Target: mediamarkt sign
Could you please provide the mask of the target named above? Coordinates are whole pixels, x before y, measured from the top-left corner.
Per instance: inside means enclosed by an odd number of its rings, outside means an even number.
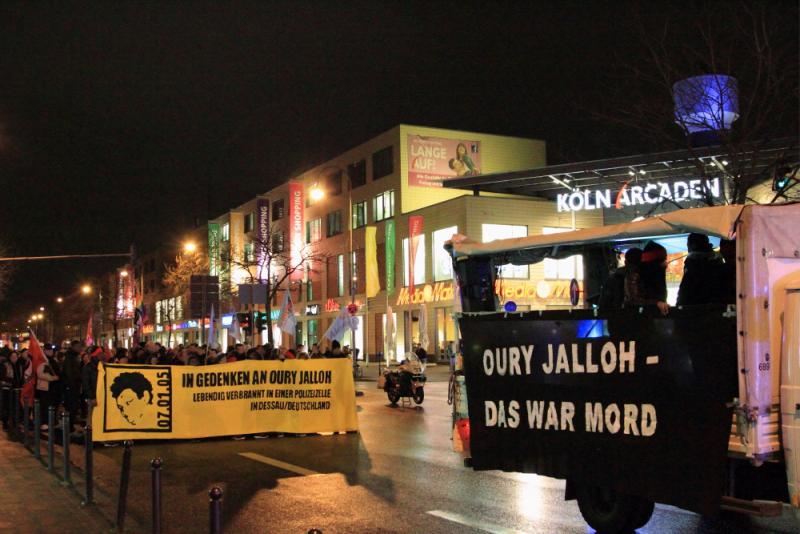
[[[715,178],[708,180],[702,180],[698,179],[686,181],[662,182],[650,182],[643,185],[631,185],[628,181],[622,186],[612,199],[612,189],[598,190],[582,190],[557,195],[557,212],[563,212],[592,210],[612,207],[619,209],[624,207],[649,204],[658,204],[664,202],[685,202],[705,199],[707,195],[713,198],[719,198],[721,194],[720,178]]]

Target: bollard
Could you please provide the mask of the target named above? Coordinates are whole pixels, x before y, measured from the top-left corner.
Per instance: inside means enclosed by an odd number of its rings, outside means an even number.
[[[127,439],[124,443],[123,457],[118,499],[117,518],[117,532],[124,532],[124,525],[126,510],[126,505],[130,472],[133,441]]]
[[[84,466],[85,488],[85,499],[82,503],[83,506],[94,504],[93,497],[93,450],[92,429],[90,425],[87,425],[84,430],[84,445],[85,461]]]
[[[48,452],[48,471],[54,474],[54,443],[55,421],[55,407],[51,405],[48,409],[48,446],[47,444]]]
[[[34,456],[37,460],[41,460],[40,441],[41,413],[41,408],[39,400],[34,400],[34,428],[33,432],[34,444]]]
[[[28,431],[30,415],[30,408],[27,402],[23,405],[23,415],[22,419],[23,423],[22,425],[23,439],[23,444],[27,449],[29,446],[29,433]]]
[[[210,516],[210,534],[220,534],[222,530],[221,528],[222,522],[222,499],[223,493],[221,488],[214,486],[209,492],[210,502],[209,500]]]
[[[153,534],[161,534],[161,472],[162,460],[159,456],[151,460],[152,494],[152,530]]]
[[[63,479],[62,484],[66,486],[71,486],[72,484],[70,470],[71,467],[70,462],[70,453],[69,448],[70,430],[71,428],[69,414],[68,412],[63,412],[61,417],[62,427],[61,429],[62,433],[63,455]]]

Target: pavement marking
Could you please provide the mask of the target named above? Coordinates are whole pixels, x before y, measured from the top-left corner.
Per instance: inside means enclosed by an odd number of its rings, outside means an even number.
[[[525,531],[512,529],[489,523],[456,513],[439,510],[427,511],[427,514],[459,524],[494,534],[529,534]]]
[[[246,458],[260,462],[265,464],[305,476],[316,475],[320,473],[308,469],[272,458],[257,453],[247,452],[237,453]]]
[[[658,364],[659,362],[659,357],[660,356],[657,355],[653,356],[647,356],[646,359],[646,363],[647,365],[651,365]]]

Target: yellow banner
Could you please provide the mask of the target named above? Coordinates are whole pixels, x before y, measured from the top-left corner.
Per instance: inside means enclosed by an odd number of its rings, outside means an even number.
[[[347,359],[317,360],[247,361],[209,366],[100,365],[98,370],[97,403],[92,416],[94,438],[98,441],[133,439],[169,439],[251,434],[266,432],[308,433],[358,430],[351,362]]]
[[[376,226],[367,226],[365,230],[365,256],[366,278],[366,294],[367,298],[371,298],[378,294],[380,290],[379,270],[377,261]]]

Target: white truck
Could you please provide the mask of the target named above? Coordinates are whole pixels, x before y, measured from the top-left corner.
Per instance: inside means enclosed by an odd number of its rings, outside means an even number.
[[[465,456],[465,464],[477,470],[495,469],[534,473],[568,480],[566,498],[576,498],[586,522],[602,533],[631,531],[648,523],[657,501],[711,516],[722,509],[761,515],[780,515],[784,501],[800,509],[800,204],[768,205],[734,205],[680,210],[639,221],[561,233],[478,243],[463,240],[446,245],[453,258],[462,309],[457,316],[461,340],[455,375],[454,439]],[[674,307],[665,316],[653,305],[604,310],[592,302],[615,263],[610,260],[619,249],[695,232],[735,242],[735,302]],[[548,258],[564,258],[579,254],[584,258],[583,300],[573,299],[572,309],[513,311],[513,306],[502,307],[494,291],[500,264],[532,264]]]

